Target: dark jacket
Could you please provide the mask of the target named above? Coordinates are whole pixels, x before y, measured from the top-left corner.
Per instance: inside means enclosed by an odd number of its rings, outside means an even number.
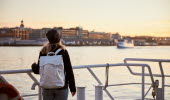
[[[64,69],[66,74],[65,79],[65,86],[63,88],[59,88],[59,89],[63,89],[68,88],[68,84],[71,92],[76,92],[75,82],[74,75],[72,68],[72,65],[71,64],[69,55],[66,49],[64,50],[65,49],[61,50],[58,54],[58,55],[62,55],[64,64]],[[32,70],[35,74],[39,74],[39,61],[38,59],[38,64],[36,66],[32,67]],[[48,54],[42,54],[40,51],[39,57],[40,59],[40,56],[45,56]],[[52,51],[54,52],[58,50],[57,48],[56,50]]]

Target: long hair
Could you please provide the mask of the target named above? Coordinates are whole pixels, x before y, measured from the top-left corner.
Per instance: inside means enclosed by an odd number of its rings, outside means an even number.
[[[65,49],[65,48],[64,44],[63,46],[60,40],[59,42],[51,44],[49,42],[46,44],[44,46],[41,50],[40,52],[43,54],[47,54],[48,52],[52,52],[58,48]]]

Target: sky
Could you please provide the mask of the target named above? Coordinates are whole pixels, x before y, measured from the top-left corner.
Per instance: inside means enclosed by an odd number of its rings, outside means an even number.
[[[75,27],[79,26],[86,30],[93,31],[114,33],[118,32],[122,35],[137,36],[145,35],[150,36],[166,36],[170,37],[170,0],[0,0],[0,27],[14,27],[19,26],[23,19],[25,27],[36,28],[51,27],[49,28],[55,27],[59,27],[68,28]]]

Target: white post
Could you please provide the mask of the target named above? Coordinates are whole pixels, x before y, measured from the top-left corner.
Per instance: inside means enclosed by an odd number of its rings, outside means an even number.
[[[95,100],[103,100],[103,86],[102,86],[98,85],[100,86],[95,86]]]
[[[145,90],[145,68],[146,67],[142,66],[142,100],[144,100]]]
[[[164,90],[165,86],[165,78],[166,77],[162,76],[162,100],[164,100],[164,94],[165,88]]]
[[[165,85],[165,79],[164,72],[162,66],[162,62],[159,62],[160,69],[162,76],[162,90],[161,88],[162,92],[162,100],[164,100],[164,93],[165,89],[164,91]]]
[[[85,87],[77,87],[77,100],[85,100]]]
[[[39,100],[42,100],[42,89],[39,85],[39,98],[38,96]]]

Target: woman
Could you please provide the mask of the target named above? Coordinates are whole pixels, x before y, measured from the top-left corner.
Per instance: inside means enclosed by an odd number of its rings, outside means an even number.
[[[40,52],[39,59],[41,55],[42,56],[46,56],[48,52],[56,52],[59,48],[63,49],[57,54],[62,55],[64,64],[64,69],[66,74],[65,75],[65,83],[64,87],[60,88],[48,89],[43,89],[43,100],[67,100],[68,96],[68,85],[69,87],[72,95],[73,97],[76,93],[75,83],[74,74],[72,69],[72,65],[71,64],[69,55],[67,51],[61,43],[61,39],[60,41],[61,35],[57,32],[58,31],[53,29],[49,31],[48,32],[46,35],[47,39],[48,37],[49,42],[48,44],[44,46]],[[32,69],[35,74],[39,74],[39,60],[38,63],[35,68],[35,64],[32,65]]]

